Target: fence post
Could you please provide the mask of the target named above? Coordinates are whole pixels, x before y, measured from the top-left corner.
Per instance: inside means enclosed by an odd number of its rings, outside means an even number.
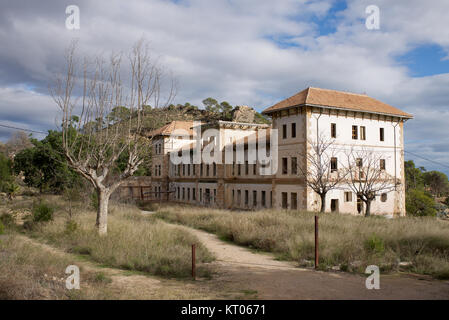
[[[318,267],[319,261],[319,248],[318,250],[319,245],[318,232],[318,215],[315,215],[315,269],[319,268]]]
[[[194,244],[192,244],[192,276],[193,280],[196,280],[196,245]]]

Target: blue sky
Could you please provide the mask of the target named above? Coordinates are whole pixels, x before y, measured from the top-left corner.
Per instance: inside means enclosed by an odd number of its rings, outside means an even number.
[[[57,109],[48,92],[48,86],[57,73],[63,71],[63,51],[74,37],[79,39],[80,50],[87,55],[127,49],[139,38],[144,37],[149,40],[155,55],[177,78],[179,85],[176,102],[181,103],[188,102],[199,105],[204,98],[211,96],[221,101],[225,100],[234,105],[250,105],[259,111],[309,86],[364,93],[413,114],[416,118],[406,123],[405,150],[447,165],[449,154],[449,28],[446,21],[449,10],[449,0],[435,0],[430,3],[419,0],[283,0],[279,1],[257,0],[189,0],[175,1],[157,0],[141,1],[99,0],[35,1],[2,1],[0,7],[0,123],[41,131],[55,128]],[[65,25],[65,7],[70,4],[79,5],[81,17],[81,30],[66,30]],[[374,4],[380,8],[380,30],[369,30],[365,27],[366,7]],[[409,155],[419,165],[449,172],[446,167]],[[0,127],[0,140],[6,141],[13,131]]]

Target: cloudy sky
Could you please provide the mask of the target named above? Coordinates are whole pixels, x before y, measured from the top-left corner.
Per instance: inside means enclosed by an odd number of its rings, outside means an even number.
[[[55,74],[64,70],[63,52],[73,38],[78,38],[80,50],[88,54],[99,54],[112,51],[127,50],[139,39],[144,37],[150,42],[152,51],[179,82],[176,103],[188,102],[199,105],[204,98],[211,96],[220,101],[225,100],[234,105],[249,105],[260,111],[276,102],[310,86],[364,93],[413,114],[416,119],[406,122],[406,157],[427,168],[449,172],[449,21],[449,0],[424,1],[420,0],[279,0],[151,0],[41,1],[0,0],[0,124],[40,131],[55,129],[56,106],[48,94],[48,87]],[[370,30],[365,27],[366,9],[371,4],[380,8],[380,30]],[[80,30],[66,29],[67,5],[78,5],[80,12]],[[6,141],[13,131],[0,126],[0,140]],[[437,162],[431,162],[418,157],[424,157]],[[35,134],[39,139],[45,135]]]

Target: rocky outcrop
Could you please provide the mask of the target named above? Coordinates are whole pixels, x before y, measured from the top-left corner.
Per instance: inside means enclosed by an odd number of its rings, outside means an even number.
[[[256,111],[252,108],[248,106],[236,106],[232,112],[232,121],[237,122],[249,123],[253,123],[255,117]]]

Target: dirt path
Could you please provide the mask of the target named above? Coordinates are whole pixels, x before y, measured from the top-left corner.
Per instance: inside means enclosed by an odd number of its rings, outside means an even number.
[[[197,237],[216,256],[217,261],[213,263],[217,273],[212,281],[219,283],[226,283],[230,285],[239,285],[246,292],[255,297],[263,299],[445,299],[449,299],[449,281],[438,281],[425,276],[399,275],[385,275],[380,277],[380,290],[367,290],[365,284],[366,278],[360,275],[338,272],[324,272],[307,269],[295,268],[293,263],[282,261],[276,261],[270,254],[254,253],[248,249],[224,242],[215,235],[189,227],[181,226]]]
[[[72,258],[81,269],[81,280],[84,272],[101,272],[112,280],[107,289],[123,299],[166,299],[170,300],[179,299],[215,299],[236,298],[236,296],[228,292],[225,287],[212,287],[205,282],[195,282],[188,280],[168,279],[130,271],[115,268],[105,267],[102,265],[75,255],[41,242],[35,239],[20,235],[15,235],[21,240],[35,246],[38,246],[53,255],[66,256]]]

